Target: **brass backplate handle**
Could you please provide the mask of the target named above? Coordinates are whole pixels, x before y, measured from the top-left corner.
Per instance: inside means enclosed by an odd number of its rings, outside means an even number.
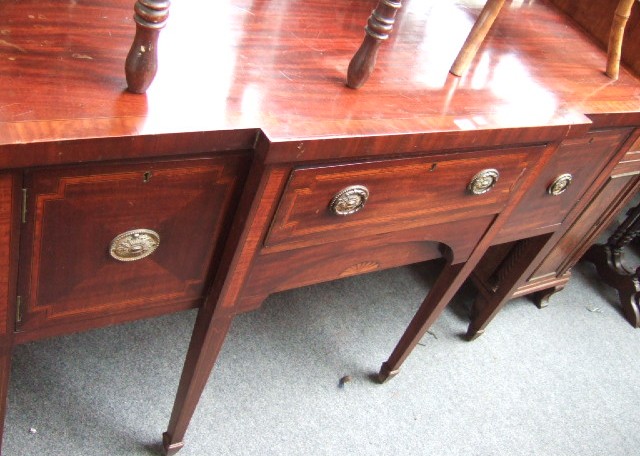
[[[160,237],[158,233],[152,230],[146,229],[135,229],[117,235],[111,242],[109,249],[110,256],[119,261],[127,262],[139,260],[148,256],[154,252],[158,247],[160,243]]]
[[[467,188],[472,193],[476,195],[484,194],[493,188],[497,182],[499,178],[499,172],[495,169],[485,169],[476,174],[471,180]]]
[[[566,190],[572,182],[573,178],[571,174],[566,173],[559,176],[551,183],[547,189],[548,194],[555,196],[559,195],[566,191]]]
[[[352,185],[341,190],[333,197],[329,205],[330,212],[336,215],[344,216],[356,213],[364,207],[369,195],[368,189],[362,185]]]

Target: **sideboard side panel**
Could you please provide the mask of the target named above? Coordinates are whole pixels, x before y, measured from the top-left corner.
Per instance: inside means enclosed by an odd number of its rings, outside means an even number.
[[[1,173],[0,178],[0,323],[0,344],[4,346],[5,338],[12,334],[14,327],[15,312],[14,308],[15,302],[15,269],[17,249],[19,210],[19,192],[20,182],[16,173]]]

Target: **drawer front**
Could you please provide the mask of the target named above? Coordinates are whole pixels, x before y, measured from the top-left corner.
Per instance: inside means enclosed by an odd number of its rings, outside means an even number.
[[[266,248],[283,249],[363,237],[377,234],[477,217],[500,212],[516,183],[541,149],[536,146],[517,149],[391,160],[331,166],[299,168],[292,172],[265,242]],[[368,197],[362,210],[346,215],[336,215],[330,206],[341,191],[355,186],[367,189]],[[499,176],[495,186],[485,193],[473,194],[467,186],[480,171],[497,169]]]
[[[117,166],[82,167],[28,172],[25,177],[29,200],[21,247],[22,262],[19,283],[22,307],[18,329],[24,331],[51,325],[69,325],[80,320],[109,316],[114,321],[129,319],[139,311],[141,316],[199,305],[206,291],[212,265],[215,261],[219,235],[224,232],[246,170],[247,157],[240,154],[225,157]]]
[[[523,199],[497,237],[495,242],[500,243],[532,236],[553,230],[553,227],[559,225],[606,165],[613,157],[630,133],[631,128],[593,132],[582,138],[567,140],[561,144],[549,163],[545,167],[537,181]],[[563,190],[562,184],[563,176],[570,176],[570,184]],[[552,187],[557,180],[558,186],[554,195]]]

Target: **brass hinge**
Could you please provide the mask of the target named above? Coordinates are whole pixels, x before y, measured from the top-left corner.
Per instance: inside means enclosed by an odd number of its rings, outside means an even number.
[[[22,319],[22,299],[20,295],[19,294],[16,298],[16,306],[15,323],[17,324],[21,323]]]
[[[26,223],[27,211],[27,189],[23,187],[22,192],[22,204],[21,219],[22,223]]]

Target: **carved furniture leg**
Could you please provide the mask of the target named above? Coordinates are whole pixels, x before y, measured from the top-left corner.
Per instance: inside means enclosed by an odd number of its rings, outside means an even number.
[[[451,73],[457,76],[461,76],[465,73],[494,22],[506,0],[488,0],[471,30],[466,40],[450,70]]]
[[[439,316],[466,278],[466,273],[461,275],[465,263],[451,264],[451,259],[447,257],[447,262],[432,288],[414,316],[388,360],[382,364],[378,377],[379,382],[382,383],[395,376],[399,372],[399,368],[433,323]]]
[[[349,64],[347,78],[347,86],[356,89],[362,86],[369,77],[375,66],[378,51],[382,41],[388,39],[389,35],[393,28],[397,11],[401,8],[401,0],[379,0],[377,7],[372,13],[365,28],[366,35],[360,47]]]
[[[638,277],[640,267],[635,271],[628,269],[624,264],[624,248],[635,238],[640,234],[640,204],[629,211],[625,220],[615,231],[605,245],[599,244],[593,245],[582,258],[594,264],[601,279],[607,284],[617,290],[622,306],[623,313],[629,322],[635,327],[640,327],[640,307],[638,301],[638,293],[640,293],[640,283]]]
[[[137,0],[134,9],[134,19],[136,23],[136,33],[130,50],[126,59],[125,69],[128,91],[140,94],[146,92],[153,80],[157,71],[157,45],[159,33],[166,23],[170,4],[170,0]]]
[[[618,79],[624,32],[635,0],[620,0],[616,9],[609,36],[606,74],[614,80]]]

